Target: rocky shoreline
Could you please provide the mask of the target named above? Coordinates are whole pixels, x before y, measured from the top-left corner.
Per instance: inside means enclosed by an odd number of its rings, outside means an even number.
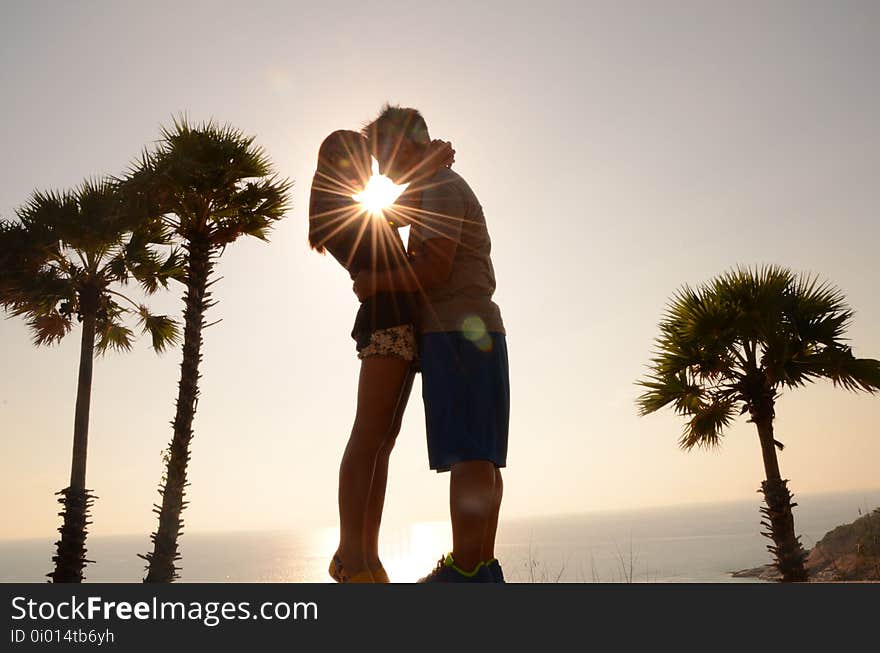
[[[827,533],[808,553],[806,566],[810,582],[822,582],[859,581],[880,582],[880,507],[849,524],[839,526]],[[772,582],[780,580],[780,574],[773,564],[768,564],[757,567],[731,572],[733,578],[754,578]]]

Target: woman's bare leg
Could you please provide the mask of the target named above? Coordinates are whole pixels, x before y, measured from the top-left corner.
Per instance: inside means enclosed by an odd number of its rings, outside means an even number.
[[[386,441],[403,386],[410,369],[410,363],[400,358],[392,357],[370,357],[362,360],[358,390],[357,411],[354,425],[340,465],[339,481],[340,542],[337,552],[347,573],[352,576],[369,569],[363,550],[365,516],[378,453]]]
[[[401,388],[393,420],[386,439],[379,450],[374,469],[372,482],[368,499],[364,524],[364,554],[371,572],[377,571],[381,566],[379,555],[379,533],[384,505],[390,456],[400,430],[404,413],[410,396],[415,375],[415,370],[410,370]]]

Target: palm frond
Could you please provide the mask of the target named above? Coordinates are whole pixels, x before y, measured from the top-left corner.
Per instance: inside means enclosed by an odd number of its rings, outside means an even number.
[[[56,310],[52,310],[44,313],[32,314],[27,321],[28,325],[32,332],[34,345],[39,346],[56,344],[62,340],[65,335],[71,330],[72,325],[70,315],[66,316]]]
[[[121,323],[111,318],[99,321],[96,331],[97,341],[95,346],[97,353],[104,354],[111,349],[121,352],[129,352],[132,348],[134,336],[133,332]]]
[[[38,345],[55,343],[72,330],[72,316],[93,312],[97,320],[96,335],[98,352],[104,353],[107,349],[130,350],[133,333],[118,320],[124,312],[111,298],[113,283],[124,284],[133,277],[149,292],[167,284],[167,280],[180,273],[180,252],[173,247],[165,259],[154,249],[169,244],[170,231],[159,222],[145,218],[143,213],[130,210],[118,183],[105,179],[88,179],[71,192],[34,191],[26,203],[16,210],[17,222],[2,221],[0,228],[0,304],[10,315],[25,317],[34,334],[34,342]],[[175,328],[158,318],[149,322],[154,345],[163,347],[175,338]],[[97,310],[93,301],[81,302],[82,297],[93,297],[97,293]]]
[[[182,281],[185,274],[185,256],[179,247],[172,247],[162,264],[157,276],[160,283],[167,288],[167,282],[172,279]]]
[[[194,125],[184,115],[174,119],[172,127],[162,127],[160,140],[153,152],[145,153],[120,184],[126,194],[134,198],[138,204],[152,206],[151,212],[156,215],[162,214],[164,223],[186,240],[205,239],[216,248],[221,248],[242,236],[254,236],[264,240],[273,223],[281,218],[289,207],[288,198],[291,183],[276,179],[266,152],[254,143],[254,138],[229,125],[219,125],[212,121]]]
[[[831,380],[835,386],[839,386],[851,391],[865,391],[871,393],[880,391],[880,360],[854,357],[850,348],[845,346],[827,347],[820,352],[807,356],[793,364],[799,377],[810,380],[824,378]]]
[[[6,278],[6,287],[2,303],[11,316],[33,316],[46,315],[58,309],[60,303],[66,302],[75,309],[78,301],[76,293],[77,283],[77,274],[72,277],[63,275],[56,268],[46,267],[30,274],[17,274]]]
[[[171,345],[176,345],[180,340],[180,332],[178,323],[170,317],[163,315],[152,315],[149,311],[147,307],[142,305],[138,311],[138,324],[142,329],[143,334],[150,333],[153,349],[158,353],[162,353]]]
[[[719,444],[725,428],[729,426],[736,414],[736,402],[728,398],[714,398],[709,402],[705,403],[697,410],[686,424],[679,441],[680,447],[686,450],[696,447],[714,447]]]
[[[645,415],[658,410],[670,404],[674,406],[676,413],[681,414],[692,414],[698,411],[702,405],[704,390],[700,385],[689,381],[684,372],[678,374],[662,376],[653,376],[637,383],[648,390],[637,399],[640,415]]]

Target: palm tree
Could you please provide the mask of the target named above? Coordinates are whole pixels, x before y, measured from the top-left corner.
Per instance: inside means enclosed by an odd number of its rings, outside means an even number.
[[[166,456],[167,466],[159,488],[163,503],[153,507],[159,518],[158,530],[152,534],[153,551],[141,556],[148,562],[145,582],[171,582],[178,577],[178,539],[182,531],[181,513],[186,505],[184,499],[188,463],[198,396],[199,365],[202,357],[202,333],[206,311],[215,304],[209,291],[216,260],[230,243],[242,236],[252,236],[265,240],[273,223],[282,218],[288,206],[289,182],[276,179],[264,150],[254,145],[254,139],[229,126],[219,126],[211,122],[192,127],[185,118],[179,118],[170,129],[164,129],[155,151],[145,153],[123,182],[126,194],[136,202],[151,207],[156,218],[183,241],[185,260],[184,330],[183,353],[172,439]]]
[[[167,243],[167,235],[121,201],[114,185],[106,180],[85,182],[73,192],[35,192],[26,205],[17,210],[17,221],[3,221],[0,225],[0,304],[10,315],[25,317],[33,333],[34,345],[50,345],[59,341],[72,330],[74,315],[82,324],[81,344],[75,413],[73,452],[69,486],[57,493],[63,510],[54,571],[47,575],[55,582],[81,582],[87,561],[85,543],[89,509],[95,497],[86,487],[86,465],[91,391],[94,355],[110,349],[129,351],[135,335],[122,321],[124,314],[134,314],[143,332],[151,335],[153,348],[159,353],[179,338],[176,324],[169,317],[152,315],[147,308],[115,289],[133,279],[139,282],[146,293],[151,294],[180,272],[180,254],[173,248],[164,258],[152,245]]]
[[[780,472],[776,451],[784,446],[774,437],[775,404],[783,388],[798,388],[823,377],[847,390],[874,392],[880,389],[880,361],[855,358],[844,337],[853,315],[840,291],[810,275],[796,275],[784,268],[772,266],[754,270],[739,268],[695,289],[685,286],[673,296],[662,321],[649,376],[638,384],[647,389],[638,400],[642,416],[671,404],[677,413],[688,418],[679,442],[686,451],[698,446],[715,447],[736,415],[748,413],[757,430],[762,453],[766,479],[760,485],[767,505],[761,509],[767,520],[761,523],[770,530],[763,534],[774,542],[769,547],[784,581],[806,581],[803,550],[794,528],[792,497]]]

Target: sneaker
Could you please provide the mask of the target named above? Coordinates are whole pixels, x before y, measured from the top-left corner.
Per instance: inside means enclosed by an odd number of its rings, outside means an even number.
[[[489,583],[493,582],[493,576],[484,563],[480,562],[473,571],[467,572],[461,569],[454,564],[452,554],[448,554],[439,560],[434,570],[428,575],[420,579],[418,583],[433,583],[437,582],[446,583],[468,582],[481,583]]]
[[[499,561],[495,558],[494,558],[484,564],[486,568],[490,571],[494,583],[505,583],[503,571]]]

